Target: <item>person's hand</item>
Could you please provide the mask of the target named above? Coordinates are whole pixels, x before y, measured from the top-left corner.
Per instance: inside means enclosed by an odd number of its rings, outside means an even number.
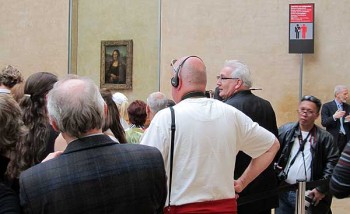
[[[110,79],[111,81],[116,80],[118,79],[117,75],[113,74],[110,74]]]
[[[320,192],[315,188],[309,193],[309,197],[310,195],[313,199],[313,205],[316,206],[318,205],[321,200],[325,197],[325,194],[324,194]]]
[[[239,179],[238,180],[234,180],[234,186],[235,192],[236,194],[242,192],[244,188],[243,182]],[[239,197],[238,195],[237,199]]]
[[[47,161],[55,158],[60,156],[63,152],[64,151],[55,151],[57,152],[53,152],[48,155],[43,161],[42,159],[42,162],[46,162]]]
[[[338,119],[344,116],[346,112],[345,111],[337,110],[333,116],[334,118]]]
[[[350,115],[347,115],[345,118],[344,122],[350,122]]]

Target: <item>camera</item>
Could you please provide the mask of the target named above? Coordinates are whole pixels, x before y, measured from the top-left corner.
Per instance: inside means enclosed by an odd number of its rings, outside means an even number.
[[[283,168],[278,166],[278,163],[275,163],[274,166],[274,170],[276,174],[277,178],[279,182],[283,181],[287,179],[287,174],[283,169]]]
[[[287,179],[287,175],[283,170],[281,171],[277,174],[277,178],[279,181],[283,181]]]
[[[305,208],[306,210],[311,206],[309,205],[314,205],[314,203],[313,196],[309,194],[311,191],[306,191],[305,194]]]

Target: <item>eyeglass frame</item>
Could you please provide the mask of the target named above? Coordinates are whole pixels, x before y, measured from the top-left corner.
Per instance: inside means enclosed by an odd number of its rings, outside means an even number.
[[[219,75],[216,76],[217,81],[221,80],[219,81],[230,79],[241,79],[239,78],[235,78],[223,77]]]
[[[310,116],[317,113],[310,110],[304,109],[299,109],[297,110],[296,110],[298,114],[302,115],[303,114],[307,114],[305,115]]]
[[[177,59],[172,59],[170,63],[170,65],[175,73],[177,73],[177,71],[174,66],[174,65],[177,61]]]

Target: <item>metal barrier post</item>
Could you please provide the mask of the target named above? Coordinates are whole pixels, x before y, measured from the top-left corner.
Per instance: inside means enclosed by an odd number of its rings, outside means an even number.
[[[305,214],[305,195],[306,181],[304,180],[297,180],[298,184],[297,196],[296,201],[296,206],[295,213],[298,214]]]

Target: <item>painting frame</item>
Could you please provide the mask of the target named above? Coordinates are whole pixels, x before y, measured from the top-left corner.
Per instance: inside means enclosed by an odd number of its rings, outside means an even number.
[[[101,56],[100,79],[100,88],[107,88],[111,90],[121,90],[132,89],[132,74],[133,66],[132,68],[133,56],[133,40],[102,40],[101,43]]]

